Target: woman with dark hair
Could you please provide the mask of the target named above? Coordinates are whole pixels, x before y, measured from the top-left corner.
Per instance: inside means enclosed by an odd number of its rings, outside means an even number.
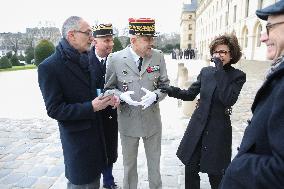
[[[210,45],[210,53],[212,57],[211,61],[215,62],[215,66],[203,67],[197,79],[186,91],[173,86],[160,86],[161,91],[172,97],[186,101],[193,101],[199,93],[201,95],[196,108],[190,120],[177,152],[177,156],[185,166],[185,189],[200,189],[200,181],[199,172],[207,173],[209,177],[209,181],[212,189],[217,189],[224,173],[231,160],[232,132],[230,117],[232,107],[236,102],[243,85],[246,81],[246,77],[245,73],[231,66],[240,60],[241,54],[241,50],[236,36],[227,34],[218,37],[213,40]]]

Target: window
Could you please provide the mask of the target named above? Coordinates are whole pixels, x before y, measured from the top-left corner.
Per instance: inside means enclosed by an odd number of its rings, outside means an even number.
[[[262,46],[261,45],[260,36],[261,38],[262,27],[260,23],[257,29],[256,38],[257,38],[256,41],[257,44],[255,45],[258,47]]]
[[[233,21],[235,24],[236,20],[237,8],[237,5],[235,5],[234,8],[234,14]]]
[[[249,29],[245,28],[244,33],[244,48],[247,48],[248,46],[248,30]]]
[[[246,5],[245,14],[245,18],[247,18],[249,13],[249,0],[246,0]]]
[[[228,26],[228,12],[226,12],[225,15],[225,25]]]
[[[190,15],[189,14],[188,19],[192,19],[192,15]]]
[[[188,30],[192,30],[192,24],[189,24],[188,26]]]
[[[219,6],[218,8],[218,2],[217,0],[216,11],[217,13],[218,11]]]
[[[188,49],[191,49],[192,44],[189,43],[188,45]]]
[[[258,0],[258,9],[262,9],[263,7],[263,0]]]
[[[192,40],[192,34],[189,34],[188,36],[188,40]]]

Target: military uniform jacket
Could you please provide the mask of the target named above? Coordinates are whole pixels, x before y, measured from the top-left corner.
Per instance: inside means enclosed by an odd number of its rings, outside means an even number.
[[[229,112],[230,107],[234,105],[237,100],[242,87],[246,80],[246,75],[241,71],[229,65],[226,65],[223,70],[218,70],[214,67],[204,67],[201,71],[196,82],[191,85],[188,90],[181,90],[173,96],[183,100],[194,100],[196,96],[200,93],[200,99],[198,105],[193,114],[183,137],[177,152],[177,157],[186,165],[197,162],[192,162],[191,159],[198,143],[200,140],[201,144],[200,171],[206,173],[219,175],[222,174],[227,167],[231,160],[232,130]]]
[[[141,101],[141,97],[146,94],[140,89],[143,87],[154,92],[159,96],[158,102],[162,100],[166,95],[156,88],[159,85],[168,84],[169,80],[167,74],[164,57],[162,52],[154,49],[152,49],[152,57],[144,58],[140,74],[136,64],[130,51],[130,46],[118,52],[109,55],[107,62],[106,77],[106,83],[105,88],[110,89],[115,89],[116,95],[119,95],[126,91],[134,91],[135,93],[131,96],[134,101]],[[159,103],[154,103],[149,107],[142,111],[142,106],[132,106],[125,103],[121,103],[118,109],[118,125],[120,133],[127,136],[140,137],[150,136],[161,130],[161,120],[159,107]]]
[[[282,58],[282,62],[279,66],[267,79],[257,93],[252,106],[252,111],[253,115],[250,123],[245,130],[241,145],[238,153],[229,166],[224,177],[220,189],[284,189],[284,140],[283,142],[284,135],[284,102],[283,98],[284,90],[284,63]]]
[[[113,107],[109,106],[105,109],[100,111],[102,116],[103,127],[106,145],[107,154],[108,158],[108,163],[112,163],[116,162],[118,156],[117,152],[118,142],[118,131],[117,114],[117,110],[111,108]],[[105,66],[106,62],[103,66],[102,64],[98,59],[95,53],[95,48],[92,48],[92,49],[89,54],[89,66],[91,77],[91,81],[92,89],[102,89],[104,88],[105,80],[105,76],[106,68]]]

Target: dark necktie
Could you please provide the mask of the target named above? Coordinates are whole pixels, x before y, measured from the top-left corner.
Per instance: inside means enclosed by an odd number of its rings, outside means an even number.
[[[104,59],[100,59],[102,60],[100,61],[102,66],[104,65]]]
[[[106,67],[105,60],[103,58],[100,62],[100,65],[101,67],[104,71],[105,72]]]
[[[141,71],[142,61],[143,63],[143,58],[141,56],[139,59],[139,63],[138,67],[139,73]]]

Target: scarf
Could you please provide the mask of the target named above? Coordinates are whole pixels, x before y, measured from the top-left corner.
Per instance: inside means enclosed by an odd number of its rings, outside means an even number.
[[[78,52],[75,48],[71,46],[65,38],[62,38],[58,45],[56,49],[60,52],[63,58],[63,59],[68,60],[73,63],[75,63],[83,70],[81,71],[88,72],[89,70],[89,66],[88,57],[87,53],[82,53],[82,54]]]
[[[66,39],[62,38],[57,47],[56,50],[58,50],[61,54],[63,58],[63,59],[68,60],[74,63],[76,63],[80,62],[80,56],[81,56],[79,52],[74,48],[70,45]]]
[[[279,57],[278,57],[275,62],[274,61],[271,65],[271,67],[268,71],[266,75],[266,80],[271,74],[275,73],[274,72],[277,68],[284,60],[284,55],[283,55]]]

